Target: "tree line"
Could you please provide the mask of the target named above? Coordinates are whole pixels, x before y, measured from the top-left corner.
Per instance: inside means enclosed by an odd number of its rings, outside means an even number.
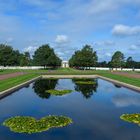
[[[85,69],[87,69],[91,67],[102,67],[119,68],[140,68],[140,62],[138,62],[134,61],[132,57],[128,57],[125,61],[125,57],[123,53],[119,51],[116,51],[112,56],[111,61],[107,62],[106,61],[100,62],[98,62],[98,57],[96,51],[94,51],[92,47],[89,45],[85,45],[81,50],[75,51],[75,52],[72,56],[69,61],[70,66],[73,67],[83,69],[87,68]]]
[[[47,67],[51,66],[52,67],[56,67],[61,65],[61,60],[55,53],[53,49],[48,44],[40,46],[35,52],[32,59],[29,52],[20,53],[18,50],[14,50],[11,46],[3,44],[0,44],[0,65],[3,66],[44,66],[44,68]]]
[[[61,66],[61,61],[62,61],[56,54],[53,48],[51,48],[49,44],[46,44],[41,46],[35,51],[33,56],[31,57],[29,52],[20,53],[18,50],[14,50],[12,46],[7,45],[3,44],[0,44],[0,65],[3,66],[44,66],[44,68],[47,67],[57,67]],[[120,68],[140,68],[140,62],[138,62],[134,61],[132,57],[128,57],[126,60],[123,53],[119,51],[116,51],[112,56],[111,60],[108,62],[104,61],[102,62],[98,62],[98,59],[97,52],[93,50],[92,46],[88,45],[86,45],[80,50],[78,50],[74,52],[74,53],[69,60],[69,64],[71,68],[72,67],[80,69],[87,69],[91,67],[101,67]]]

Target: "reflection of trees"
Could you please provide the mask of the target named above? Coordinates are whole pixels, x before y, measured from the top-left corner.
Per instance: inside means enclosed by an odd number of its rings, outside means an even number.
[[[90,98],[94,93],[95,92],[97,91],[98,83],[97,79],[72,79],[72,80],[75,85],[75,90],[82,93],[85,98]],[[76,82],[79,81],[93,81],[94,84],[80,84]]]
[[[121,86],[116,84],[113,85],[117,88],[121,88]]]
[[[50,96],[50,94],[46,92],[46,90],[55,89],[56,84],[57,86],[58,79],[40,79],[38,80],[34,83],[33,88],[35,92],[39,97],[44,98],[49,98]]]

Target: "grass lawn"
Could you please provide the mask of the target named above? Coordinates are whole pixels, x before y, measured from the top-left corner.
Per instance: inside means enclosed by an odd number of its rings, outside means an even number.
[[[129,78],[125,76],[120,75],[116,75],[108,72],[109,73],[101,73],[97,74],[111,79],[112,79],[122,82],[133,85],[139,87],[140,87],[140,79],[136,78]]]
[[[121,82],[122,82],[136,86],[140,87],[140,79],[136,78],[129,78],[125,76],[120,76],[112,73],[108,71],[101,71],[97,70],[99,71],[91,70],[77,70],[69,68],[65,69],[60,69],[46,72],[46,74],[51,75],[93,75],[95,74],[109,78],[120,81]]]
[[[23,75],[16,77],[3,80],[0,81],[0,92],[15,86],[22,83],[32,79],[40,75],[38,74],[27,74]]]
[[[6,90],[7,89],[24,82],[33,78],[40,75],[40,74],[53,75],[92,75],[96,74],[102,76],[116,80],[139,87],[140,87],[140,79],[136,78],[129,78],[125,76],[122,76],[116,75],[108,71],[101,71],[97,70],[99,71],[91,70],[78,70],[70,68],[58,68],[60,69],[52,70],[5,70],[0,74],[4,73],[3,74],[15,72],[27,72],[28,74],[16,77],[7,79],[5,80],[1,80],[0,83],[0,91]]]

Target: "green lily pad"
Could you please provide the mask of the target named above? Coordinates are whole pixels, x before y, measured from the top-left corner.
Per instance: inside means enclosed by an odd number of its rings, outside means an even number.
[[[63,127],[68,125],[72,123],[72,119],[69,118],[64,116],[50,116],[44,117],[39,120],[36,120],[36,119],[32,117],[20,116],[15,116],[17,117],[10,118],[4,121],[3,124],[4,126],[9,127],[11,131],[19,133],[29,133],[27,134],[37,133],[49,130],[50,128],[54,128]]]
[[[60,96],[68,94],[72,92],[72,90],[46,90],[46,92],[52,94],[53,95]]]
[[[97,84],[93,81],[77,81],[74,83],[81,84],[86,84],[84,85],[88,84],[86,85],[92,85]]]
[[[120,116],[121,119],[128,122],[140,125],[140,114],[138,113],[134,114],[124,114]]]

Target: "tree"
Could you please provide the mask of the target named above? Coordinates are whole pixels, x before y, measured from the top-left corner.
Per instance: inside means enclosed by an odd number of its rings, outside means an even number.
[[[124,54],[122,52],[118,51],[117,52],[116,51],[112,57],[111,62],[112,63],[110,63],[112,67],[118,68],[121,67],[121,68],[124,67],[124,63],[125,65],[124,60]]]
[[[5,66],[18,66],[20,62],[20,55],[19,51],[15,50],[13,50],[13,48],[11,46],[3,44],[0,44],[0,65]]]
[[[69,61],[70,65],[70,66],[75,67],[86,67],[84,68],[96,66],[98,58],[96,52],[94,51],[93,50],[91,46],[90,45],[86,45],[81,49],[83,50],[79,50],[74,53],[74,56],[73,54]]]
[[[134,68],[135,66],[135,62],[132,57],[128,57],[126,61],[126,67],[129,68]]]
[[[25,52],[25,53],[20,55],[20,66],[29,66],[31,64],[31,60],[29,52]]]
[[[61,65],[61,61],[56,55],[54,52],[55,51],[51,48],[50,47],[47,43],[46,45],[43,45],[36,50],[34,55],[33,58],[34,64],[38,66],[45,66],[43,67],[50,66],[54,66],[52,67],[56,66],[60,66]]]

